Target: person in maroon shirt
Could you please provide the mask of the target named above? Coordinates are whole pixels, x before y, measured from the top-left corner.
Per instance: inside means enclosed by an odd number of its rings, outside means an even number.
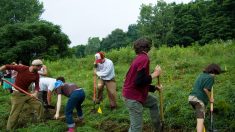
[[[150,76],[149,69],[150,61],[147,53],[148,53],[151,48],[151,41],[145,38],[140,38],[134,42],[134,48],[135,52],[137,55],[135,59],[133,60],[131,65],[126,75],[126,76],[123,88],[122,93],[126,107],[128,108],[130,119],[130,123],[129,132],[142,132],[143,122],[142,116],[143,112],[143,107],[146,107],[150,109],[150,114],[155,131],[160,131],[160,123],[158,107],[157,100],[153,95],[148,94],[149,90],[151,92],[153,92],[156,90],[161,90],[161,86],[155,87],[151,85],[152,79],[153,79],[160,75],[161,71],[161,70],[160,66],[156,66],[154,71]]]
[[[11,102],[12,106],[10,114],[8,119],[7,126],[7,130],[10,130],[8,131],[15,129],[16,124],[18,120],[19,115],[25,103],[29,104],[31,106],[37,111],[38,115],[38,119],[40,119],[42,117],[43,113],[43,108],[42,103],[37,100],[36,99],[39,88],[39,77],[38,70],[42,67],[42,63],[43,64],[41,60],[38,59],[33,61],[31,66],[19,65],[4,65],[0,67],[0,71],[9,70],[14,70],[18,72],[16,78],[15,82],[14,84],[19,87],[23,90],[29,92],[29,87],[31,83],[35,83],[35,92],[31,94],[30,95],[30,96],[23,93],[22,92],[15,89],[13,89],[13,92],[11,96]]]

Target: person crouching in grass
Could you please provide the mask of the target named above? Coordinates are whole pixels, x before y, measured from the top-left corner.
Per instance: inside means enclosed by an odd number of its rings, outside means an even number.
[[[83,120],[83,114],[81,105],[85,99],[85,93],[83,89],[83,88],[80,87],[73,83],[65,83],[65,81],[64,77],[59,77],[55,80],[57,80],[55,83],[55,91],[58,95],[57,100],[56,114],[55,114],[54,118],[57,119],[59,118],[59,114],[61,105],[61,96],[62,94],[69,98],[66,105],[65,112],[66,118],[66,122],[68,126],[68,132],[74,132],[75,126],[75,124],[73,118],[73,109],[76,108],[77,112],[77,113],[79,120]]]

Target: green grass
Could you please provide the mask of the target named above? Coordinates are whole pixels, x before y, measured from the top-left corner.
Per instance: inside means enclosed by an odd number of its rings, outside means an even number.
[[[205,66],[211,63],[216,63],[227,69],[227,72],[216,77],[214,88],[215,103],[214,106],[214,123],[217,130],[224,131],[233,131],[235,128],[235,108],[234,104],[235,100],[235,69],[235,41],[228,41],[226,42],[215,42],[204,46],[194,45],[190,47],[184,48],[177,46],[169,48],[170,47],[162,47],[158,49],[153,48],[149,53],[151,61],[151,69],[152,71],[157,64],[161,65],[163,72],[161,76],[161,82],[164,87],[164,112],[166,131],[194,131],[196,123],[194,112],[187,101],[188,96],[191,91],[195,79]],[[82,59],[70,58],[53,61],[44,61],[48,68],[50,76],[55,78],[59,76],[64,76],[67,82],[73,82],[85,89],[86,95],[86,99],[84,102],[83,107],[85,119],[85,124],[78,126],[76,131],[83,132],[101,132],[112,131],[114,132],[127,131],[129,126],[129,114],[122,100],[122,87],[126,72],[127,72],[132,60],[135,56],[133,49],[129,47],[118,50],[114,50],[106,54],[106,57],[113,60],[115,67],[118,96],[118,109],[111,112],[109,109],[109,103],[106,92],[104,90],[105,99],[100,105],[104,114],[93,113],[91,112],[94,106],[92,99],[93,95],[93,69],[94,55]],[[23,132],[28,131],[43,132],[41,131],[64,132],[66,129],[66,124],[64,120],[47,120],[46,122],[38,123],[31,123],[30,120],[25,119],[28,123],[22,127],[18,127],[17,131]],[[10,109],[10,95],[2,89],[0,91],[0,101],[1,105],[0,110],[0,130],[5,131],[6,124]],[[151,125],[147,110],[144,111],[144,131],[148,132],[151,131]],[[206,127],[209,127],[209,106],[208,109],[205,122]],[[67,98],[63,97],[63,107],[64,109],[67,99]],[[54,94],[53,99],[53,104],[56,105],[56,97]],[[156,80],[153,80],[153,84],[156,84]],[[61,111],[61,115],[63,115],[63,108]],[[152,93],[157,96],[158,96],[158,93]],[[25,117],[23,114],[20,118]],[[99,107],[96,104],[96,109]]]

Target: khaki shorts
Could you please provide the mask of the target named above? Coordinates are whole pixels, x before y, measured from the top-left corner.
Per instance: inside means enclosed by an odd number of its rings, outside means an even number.
[[[195,96],[189,96],[188,100],[189,102],[196,111],[196,116],[197,118],[201,118],[204,119],[205,117],[205,107],[204,103]]]

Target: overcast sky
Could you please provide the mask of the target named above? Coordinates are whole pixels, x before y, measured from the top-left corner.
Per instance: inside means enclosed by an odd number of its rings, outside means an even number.
[[[119,28],[126,32],[129,25],[131,24],[135,24],[138,18],[140,10],[140,6],[143,2],[143,4],[150,4],[148,3],[156,4],[156,0],[38,0],[43,2],[45,11],[40,18],[52,22],[53,24],[60,25],[63,32],[68,35],[68,36],[71,41],[70,47],[82,44],[87,44],[88,37],[98,37],[101,39],[105,37],[111,33],[114,29]],[[168,4],[174,1],[177,3],[187,3],[192,0],[165,0]]]

